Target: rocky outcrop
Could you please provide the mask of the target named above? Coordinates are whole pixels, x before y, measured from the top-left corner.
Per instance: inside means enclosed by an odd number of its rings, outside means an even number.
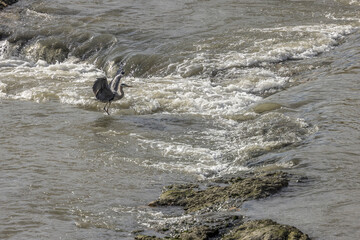
[[[286,173],[282,172],[275,173],[270,173],[262,174],[246,178],[233,178],[226,182],[230,185],[224,186],[213,186],[201,191],[198,185],[193,184],[173,185],[166,187],[159,199],[149,204],[149,206],[183,206],[187,212],[192,212],[200,210],[208,209],[212,210],[220,207],[229,209],[238,207],[243,202],[247,200],[263,198],[267,197],[281,190],[282,188],[287,186],[289,181]]]
[[[16,3],[18,0],[0,0],[0,10],[1,10],[9,5]]]
[[[270,173],[248,174],[241,177],[237,177],[228,179],[219,179],[211,183],[211,186],[205,187],[200,184],[190,184],[172,185],[165,187],[159,199],[149,204],[152,207],[177,206],[183,207],[186,212],[190,217],[175,224],[162,225],[157,231],[166,237],[138,235],[134,239],[141,240],[158,240],[165,239],[198,240],[216,239],[221,240],[273,240],[277,239],[298,240],[309,240],[310,238],[295,227],[280,224],[268,219],[264,220],[258,220],[246,221],[244,216],[239,215],[238,211],[244,201],[269,197],[271,195],[278,192],[289,184],[290,178],[289,174],[282,172],[274,172]]]
[[[271,240],[277,240],[281,239],[292,240],[310,240],[309,236],[301,232],[301,231],[294,227],[277,223],[272,220],[267,219],[265,220],[259,220],[249,221],[237,227],[220,239],[223,240],[242,240],[240,239],[247,240],[264,240],[262,239]]]
[[[287,225],[280,224],[274,221],[269,219],[263,220],[256,220],[248,221],[240,225],[235,227],[225,234],[221,235],[216,229],[212,229],[208,227],[196,227],[188,231],[181,233],[179,237],[173,238],[161,238],[154,236],[150,236],[140,235],[134,238],[137,240],[161,240],[165,239],[172,240],[205,240],[209,239],[230,240],[277,240],[281,239],[292,240],[310,240],[309,236],[296,228],[291,226]]]
[[[161,238],[157,238],[156,236],[149,236],[143,235],[139,235],[135,237],[135,240],[161,240]],[[172,238],[168,238],[166,239],[170,239]]]

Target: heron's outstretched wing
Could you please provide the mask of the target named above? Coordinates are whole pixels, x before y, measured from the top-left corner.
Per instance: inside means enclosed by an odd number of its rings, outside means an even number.
[[[120,67],[117,72],[115,76],[112,81],[111,81],[109,85],[111,90],[116,92],[116,90],[117,92],[120,84],[120,81],[122,77],[125,73],[123,69],[124,67],[122,63],[120,66]]]
[[[93,87],[93,91],[97,99],[103,102],[107,102],[113,99],[114,98],[114,94],[110,89],[106,78],[98,78],[94,83]]]

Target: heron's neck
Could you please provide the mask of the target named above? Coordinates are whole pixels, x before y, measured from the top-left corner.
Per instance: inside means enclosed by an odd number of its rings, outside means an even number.
[[[113,102],[114,101],[119,100],[124,97],[124,95],[123,86],[120,86],[119,91],[116,91],[115,94]]]

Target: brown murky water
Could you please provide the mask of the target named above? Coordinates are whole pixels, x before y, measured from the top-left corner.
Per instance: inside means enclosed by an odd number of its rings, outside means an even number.
[[[360,236],[358,228],[360,187],[360,123],[359,118],[360,62],[359,3],[355,1],[216,1],[105,1],[22,1],[0,12],[0,144],[0,239],[133,239],[133,232],[153,226],[165,220],[161,212],[146,207],[147,203],[157,198],[163,185],[187,182],[257,169],[282,169],[309,178],[307,183],[294,183],[276,197],[244,204],[242,213],[255,218],[269,217],[279,222],[294,225],[315,239],[354,239]],[[120,63],[124,61],[126,74],[123,81],[135,86],[127,91],[124,99],[111,105],[109,117],[102,112],[103,104],[95,101],[91,88],[93,81],[100,76],[113,77]]]

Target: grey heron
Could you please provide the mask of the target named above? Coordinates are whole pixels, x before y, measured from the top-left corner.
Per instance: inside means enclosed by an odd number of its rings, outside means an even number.
[[[125,74],[124,73],[122,66],[121,66],[119,70],[117,71],[116,75],[110,83],[107,82],[107,77],[97,78],[93,86],[93,91],[97,99],[102,102],[106,103],[103,109],[109,115],[110,115],[108,111],[110,106],[111,102],[119,100],[123,98],[124,97],[124,93],[123,88],[128,87],[132,87],[124,83],[120,84],[121,77]]]

